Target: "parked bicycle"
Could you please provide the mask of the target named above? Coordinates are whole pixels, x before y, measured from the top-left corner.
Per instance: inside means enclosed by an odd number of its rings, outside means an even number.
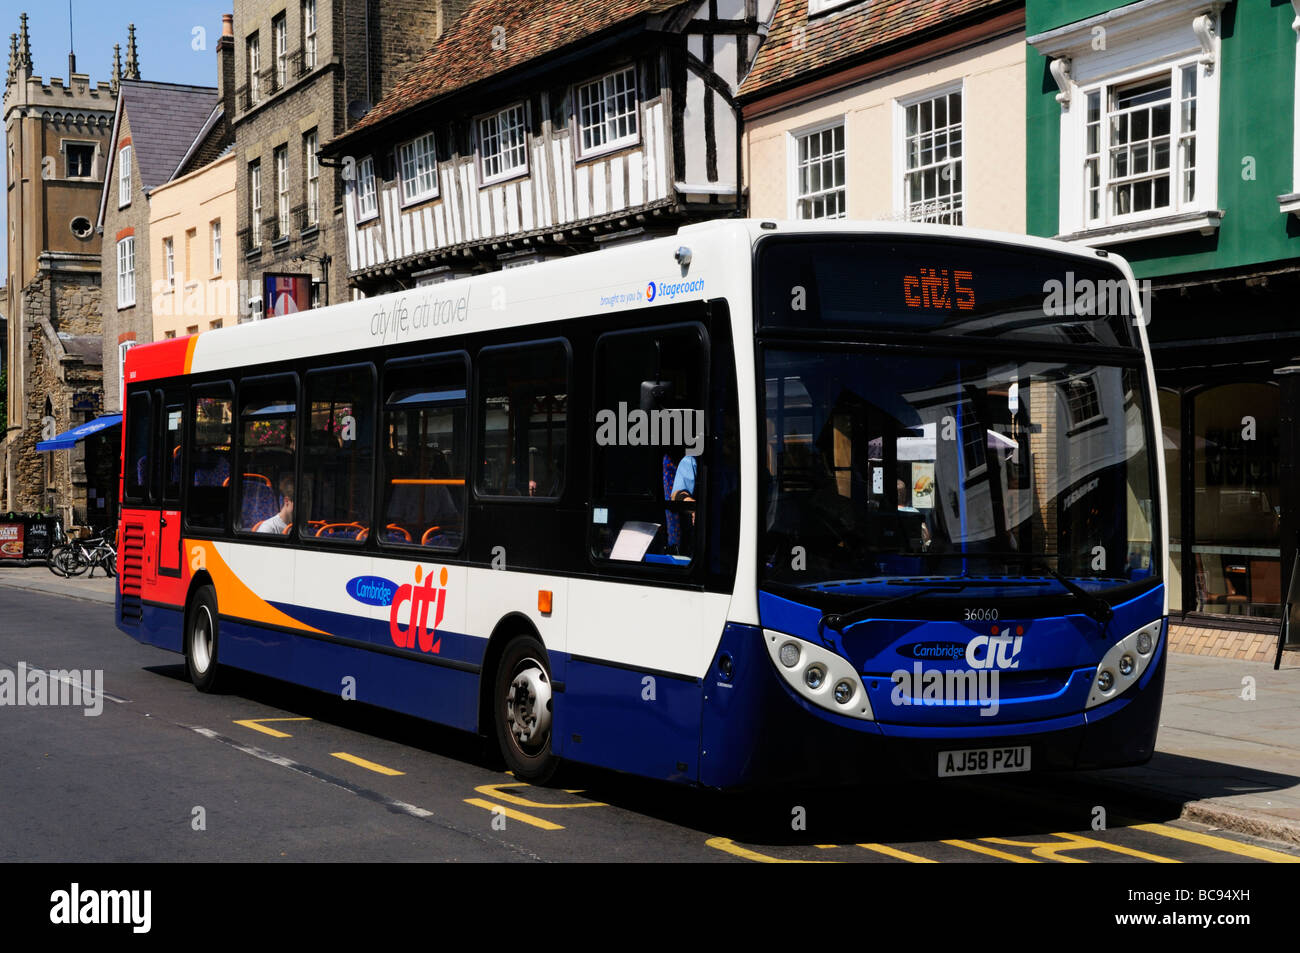
[[[48,560],[48,566],[55,575],[66,577],[77,576],[89,569],[89,578],[93,578],[95,568],[101,568],[108,577],[116,575],[116,550],[113,544],[114,531],[111,527],[90,536],[70,541],[51,550]]]

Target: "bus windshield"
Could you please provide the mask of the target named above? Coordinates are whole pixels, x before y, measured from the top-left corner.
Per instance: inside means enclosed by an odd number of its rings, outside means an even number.
[[[875,597],[905,595],[904,580],[921,588],[955,577],[1025,577],[1058,573],[1097,591],[1152,577],[1156,572],[1153,460],[1148,443],[1148,408],[1142,368],[1091,362],[879,349],[864,345],[808,346],[764,348],[767,477],[762,549],[766,581]]]

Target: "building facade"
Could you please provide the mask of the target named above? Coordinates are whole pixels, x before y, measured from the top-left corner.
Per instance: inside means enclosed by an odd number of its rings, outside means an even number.
[[[21,15],[19,31],[11,36],[3,103],[6,162],[7,277],[5,301],[0,308],[8,317],[7,418],[0,448],[0,511],[43,511],[61,516],[67,526],[108,523],[115,497],[116,443],[121,431],[111,429],[66,451],[40,453],[37,443],[95,418],[102,410],[100,288],[100,240],[93,227],[106,165],[117,90],[117,81],[95,83],[75,69],[75,56],[69,54],[69,78],[37,76],[31,54],[27,16]]]
[[[595,249],[609,244],[672,233],[684,222],[739,213],[740,116],[734,96],[759,44],[772,0],[600,3],[590,0],[532,3],[481,0],[349,132],[326,145],[325,155],[345,172],[346,269],[351,286],[368,295]]]
[[[750,215],[765,218],[841,218],[926,221],[1024,233],[1025,118],[1017,101],[1024,84],[1024,4],[994,0],[961,0],[946,4],[917,0],[877,3],[780,0],[770,30],[738,95],[745,115],[744,152]]]
[[[1219,0],[1144,0],[1126,5],[1090,0],[1029,0],[1027,7],[1028,231],[1113,250],[1129,259],[1139,280],[1149,284],[1148,330],[1156,367],[1168,485],[1170,609],[1178,621],[1173,641],[1210,642],[1243,657],[1272,657],[1300,516],[1295,488],[1297,388],[1292,373],[1300,363],[1300,331],[1295,320],[1300,289],[1300,143],[1299,3],[1226,3]]]
[[[179,307],[182,314],[189,310],[196,326],[205,331],[213,318],[206,315],[213,303],[206,300],[208,274],[199,266],[200,242],[208,242],[211,225],[202,206],[191,207],[178,217],[172,196],[165,197],[162,234],[154,233],[152,225],[161,214],[155,206],[155,192],[180,177],[187,177],[190,161],[230,142],[218,88],[124,79],[120,86],[113,127],[113,144],[101,193],[97,227],[102,235],[104,405],[109,412],[121,412],[122,368],[126,350],[155,339],[155,317],[172,318]],[[185,187],[184,192],[196,198],[198,190]],[[191,287],[201,274],[204,283]]]
[[[343,190],[338,168],[318,161],[319,146],[343,132],[372,106],[455,19],[469,0],[390,0],[349,4],[346,0],[237,0],[234,6],[236,99],[233,110],[237,160],[238,222],[232,253],[238,256],[239,273],[249,317],[260,315],[265,275],[302,275],[310,278],[310,301],[296,301],[296,308],[346,301],[346,238],[342,216]]]

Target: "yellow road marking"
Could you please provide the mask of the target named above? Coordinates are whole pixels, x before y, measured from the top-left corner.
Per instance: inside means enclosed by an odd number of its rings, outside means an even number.
[[[809,861],[797,859],[783,859],[764,854],[735,844],[731,839],[722,837],[714,837],[706,840],[706,846],[749,860],[764,863],[837,863],[837,861]]]
[[[361,758],[344,752],[335,752],[332,756],[374,772],[388,776],[400,776],[405,773]]]
[[[1300,857],[1269,849],[1224,838],[1156,823],[1130,825],[1131,829],[1140,830],[1166,837],[1204,846],[1220,851],[1232,853],[1273,863],[1300,863]]]
[[[282,718],[271,718],[234,720],[235,724],[263,733],[276,738],[289,738],[290,734],[266,727],[264,723],[271,722],[310,721],[309,717],[284,717]]]
[[[937,861],[878,843],[860,843],[858,847],[876,852],[913,863],[939,863]]]
[[[814,846],[818,849],[836,849],[839,845],[831,844],[818,844]]]
[[[1117,844],[1100,841],[1088,837],[1070,833],[1054,833],[1050,836],[1062,838],[1065,842],[1029,842],[999,838],[982,838],[986,842],[1010,846],[1031,847],[1033,855],[1064,863],[1089,863],[1081,858],[1061,856],[1066,851],[1085,849],[1097,849],[1108,850],[1157,863],[1181,863],[1181,861],[1149,853]]]
[[[565,829],[562,826],[543,819],[534,817],[523,812],[478,798],[465,799],[465,802],[493,813],[500,813],[510,818],[542,829],[552,831]]]
[[[979,844],[963,840],[943,840],[942,843],[1017,863],[1040,863],[1040,861],[1025,857],[1015,855]]]
[[[603,802],[587,801],[582,803],[566,804],[553,804],[538,802],[505,792],[502,788],[518,788],[531,786],[524,782],[509,782],[484,785],[474,788],[477,793],[496,798],[517,805],[537,809],[557,809],[580,808],[599,806],[609,806]],[[581,789],[565,791],[570,794],[581,794]]]

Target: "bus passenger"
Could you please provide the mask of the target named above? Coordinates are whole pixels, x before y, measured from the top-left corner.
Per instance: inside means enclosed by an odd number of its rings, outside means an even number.
[[[284,476],[280,482],[280,490],[282,497],[282,504],[280,509],[276,514],[260,523],[255,530],[259,533],[285,534],[292,523],[293,515],[293,497],[294,485],[292,476]]]

